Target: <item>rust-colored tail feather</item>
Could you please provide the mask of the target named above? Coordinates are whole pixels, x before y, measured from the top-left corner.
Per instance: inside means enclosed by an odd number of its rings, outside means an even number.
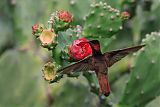
[[[110,88],[108,80],[108,78],[104,73],[100,72],[96,72],[96,73],[98,80],[100,88],[100,94],[102,94],[106,96],[109,96],[110,92]]]

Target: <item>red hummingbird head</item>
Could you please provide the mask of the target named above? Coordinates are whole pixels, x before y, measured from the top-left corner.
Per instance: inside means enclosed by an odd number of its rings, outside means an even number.
[[[90,45],[92,49],[92,50],[99,51],[100,51],[100,44],[98,40],[91,40],[87,42],[90,44]]]
[[[100,44],[98,40],[91,40],[87,42],[90,44],[90,45],[92,49],[92,54],[93,56],[102,55],[100,47]]]
[[[90,46],[91,46],[92,50],[92,55],[98,55],[102,54],[100,48],[100,44],[98,40],[90,40],[88,41],[87,40],[87,44],[88,42]],[[81,42],[81,44],[86,43],[86,42]]]

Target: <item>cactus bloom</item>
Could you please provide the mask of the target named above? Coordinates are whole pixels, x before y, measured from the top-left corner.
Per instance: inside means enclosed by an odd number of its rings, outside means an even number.
[[[45,64],[42,70],[44,79],[47,81],[53,81],[55,78],[56,72],[55,65],[53,63],[49,62]]]
[[[32,27],[32,34],[34,35],[38,27],[38,24],[34,24]]]
[[[89,41],[88,40],[84,38],[79,38],[81,39],[75,40],[73,41],[72,45],[68,47],[68,53],[71,58],[77,61],[82,59],[88,56],[92,53],[92,50],[89,44],[90,43],[83,43],[85,42]]]
[[[41,24],[34,24],[32,27],[32,34],[38,36],[40,32],[41,33],[43,30],[43,25]]]
[[[47,29],[45,31],[44,29],[39,38],[42,44],[50,44],[54,42],[54,37],[56,36],[51,30]]]
[[[64,31],[68,29],[69,27],[70,29],[70,25],[73,20],[73,19],[72,15],[68,12],[63,10],[58,10],[60,11],[56,11],[56,13],[55,13],[50,17],[50,21],[53,23],[53,27],[55,31],[56,32],[60,31]]]
[[[57,14],[59,19],[65,22],[72,22],[72,16],[69,12],[61,10],[57,12]]]
[[[124,19],[124,20],[129,18],[130,16],[130,14],[126,11],[122,12],[121,15],[122,19]]]

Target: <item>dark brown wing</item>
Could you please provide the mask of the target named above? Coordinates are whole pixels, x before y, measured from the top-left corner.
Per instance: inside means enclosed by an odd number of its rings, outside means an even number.
[[[71,72],[75,72],[76,71],[77,72],[90,70],[92,66],[91,61],[91,57],[92,56],[88,57],[80,61],[66,67],[60,69],[56,72],[60,72],[62,74],[66,74]]]
[[[146,45],[140,45],[138,46],[132,47],[118,50],[113,51],[104,53],[104,54],[108,61],[109,62],[108,67],[112,66],[112,65],[123,58],[127,55],[134,52],[138,51],[140,49]]]

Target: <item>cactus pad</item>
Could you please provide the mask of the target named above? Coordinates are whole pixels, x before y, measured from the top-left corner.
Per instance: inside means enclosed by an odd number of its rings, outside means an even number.
[[[123,19],[121,18],[121,14],[119,10],[113,8],[109,5],[107,3],[99,2],[101,3],[96,3],[91,5],[92,8],[90,13],[87,17],[86,15],[84,28],[83,35],[86,37],[96,38],[103,37],[108,38],[112,36],[118,31],[122,29],[122,23]]]
[[[136,59],[132,67],[131,72],[130,79],[127,83],[125,91],[121,101],[120,100],[120,105],[123,105],[123,107],[130,105],[130,107],[142,107],[158,96],[160,95],[160,59],[160,33],[153,33],[146,35],[146,39],[141,40],[147,45],[140,51],[139,51],[136,57]]]

